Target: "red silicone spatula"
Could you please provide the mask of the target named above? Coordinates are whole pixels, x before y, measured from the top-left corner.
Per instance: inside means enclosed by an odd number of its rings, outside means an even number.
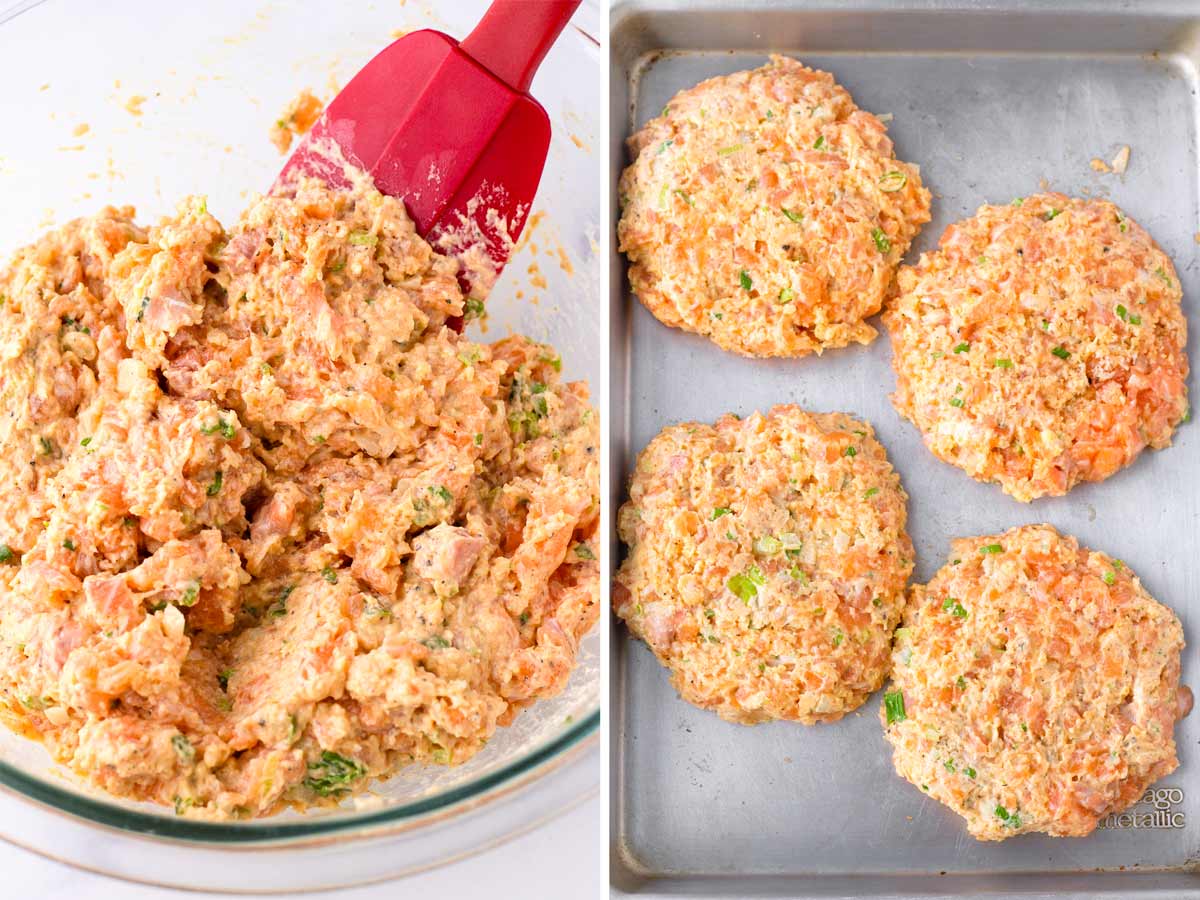
[[[316,176],[336,187],[348,187],[341,168],[320,151],[332,139],[347,160],[370,174],[381,192],[403,199],[421,235],[445,251],[462,252],[468,242],[482,243],[498,274],[523,227],[540,180],[552,132],[546,111],[526,92],[538,67],[581,0],[495,0],[474,30],[460,43],[440,31],[424,30],[407,35],[380,52],[340,92],[284,166],[279,183],[298,173]]]

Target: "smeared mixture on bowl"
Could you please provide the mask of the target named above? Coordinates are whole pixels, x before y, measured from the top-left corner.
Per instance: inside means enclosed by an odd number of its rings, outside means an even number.
[[[578,642],[597,618],[598,421],[585,385],[561,383],[556,352],[520,337],[478,345],[445,326],[465,311],[452,260],[435,254],[417,234],[401,202],[364,187],[341,193],[304,181],[290,195],[259,198],[229,232],[195,199],[155,228],[138,227],[132,208],[109,209],[46,236],[0,268],[0,681],[6,723],[43,739],[53,755],[107,791],[214,818],[249,816],[335,799],[411,762],[459,764],[523,707],[561,690],[574,666]]]

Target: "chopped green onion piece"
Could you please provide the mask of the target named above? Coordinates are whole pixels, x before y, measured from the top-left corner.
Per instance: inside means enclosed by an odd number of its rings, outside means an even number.
[[[742,288],[747,291],[752,290],[753,284],[751,277],[746,270],[741,270],[739,273],[739,283]]]
[[[869,499],[875,496],[880,493],[880,488],[876,486],[868,489],[863,495],[864,499]]]
[[[464,319],[468,321],[482,317],[484,314],[484,305],[481,300],[474,298],[468,298],[464,304],[464,311],[463,315]]]
[[[1046,221],[1050,221],[1057,217],[1057,216],[1061,214],[1062,210],[1056,208],[1052,208],[1043,215],[1043,217]]]
[[[228,683],[235,671],[231,668],[226,668],[219,671],[217,675],[218,683],[222,691],[228,691]]]
[[[858,451],[854,446],[847,446],[843,452],[843,456],[852,458],[856,456]]]
[[[1129,323],[1136,326],[1141,324],[1142,320],[1140,316],[1135,314],[1130,314],[1129,319],[1128,318]]]
[[[75,543],[71,539],[67,539],[62,542],[62,546],[69,551],[75,551],[77,548]]]
[[[585,560],[595,560],[595,555],[588,545],[584,544],[578,544],[574,551],[577,558]]]
[[[1117,304],[1115,308],[1116,315],[1123,321],[1127,321],[1128,317],[1127,308],[1122,304]]]
[[[327,565],[321,571],[323,579],[330,584],[338,584],[338,575],[331,566]]]
[[[1070,352],[1060,345],[1053,348],[1051,352],[1057,357],[1063,360],[1067,359],[1071,356]]]
[[[714,508],[710,517],[710,521],[713,521],[723,516],[731,513],[731,509],[723,507]]]
[[[1116,578],[1115,572],[1110,570],[1103,572],[1102,579],[1107,585],[1111,586],[1115,584]]]
[[[893,692],[886,692],[884,696],[884,701],[886,716],[886,723],[889,725],[898,722],[905,721],[907,717],[905,707],[903,694],[899,691]]]
[[[889,253],[892,247],[890,240],[881,228],[877,227],[872,230],[871,235],[877,249],[881,254],[885,254]]]
[[[216,470],[213,481],[209,485],[206,490],[207,496],[214,497],[219,493],[223,485],[223,474],[222,470]]]
[[[803,219],[803,214],[795,212],[785,207],[781,207],[780,209],[787,218],[794,223],[800,223]]]
[[[1008,821],[1010,818],[1010,814],[1005,807],[1001,805],[997,805],[995,808],[995,815],[1004,821]]]
[[[88,436],[80,440],[80,445],[85,448],[89,446],[92,441],[92,437]]]
[[[964,772],[970,779],[975,779],[977,774],[975,769],[971,767],[964,768]]]
[[[676,189],[672,192],[678,196],[688,205],[694,207],[695,203],[691,196],[684,191]]]
[[[825,143],[825,139],[823,135],[818,137],[813,146],[813,149],[822,149]]]
[[[440,635],[435,635],[423,641],[423,644],[430,649],[444,649],[452,646],[450,642]]]
[[[907,182],[907,175],[902,172],[893,170],[885,174],[879,179],[878,184],[882,191],[888,193],[897,192],[903,189]]]
[[[1013,367],[1012,359],[1002,358],[995,359],[993,364],[995,368],[1009,369]]]
[[[736,144],[721,148],[717,152],[719,156],[727,156],[744,149],[744,144]]]
[[[786,287],[781,289],[779,295],[779,302],[782,304],[786,304],[791,302],[795,299],[795,294],[792,288]]]
[[[193,580],[185,588],[177,604],[184,607],[191,607],[197,602],[199,591],[201,586],[199,580]]]
[[[6,564],[12,561],[15,557],[14,551],[6,544],[0,544],[0,564]]]
[[[957,598],[951,597],[947,597],[942,604],[942,609],[951,612],[952,615],[959,618],[966,618],[969,614]]]
[[[1172,287],[1172,281],[1162,266],[1160,266],[1155,269],[1155,275],[1169,287]]]
[[[956,681],[956,685],[959,690],[965,690],[966,686],[966,681],[964,677],[960,675]]]
[[[1003,545],[996,543],[981,546],[979,549],[980,554],[989,555],[998,554],[1003,552]]]
[[[780,540],[771,535],[762,535],[754,541],[754,551],[762,555],[773,555],[779,553],[782,549],[782,544]]]
[[[350,244],[364,246],[373,246],[377,245],[379,240],[378,236],[367,231],[353,231],[349,233],[347,240]]]
[[[957,408],[963,408],[964,402],[961,398],[955,397],[948,401],[951,406]]]
[[[757,595],[758,587],[765,584],[766,580],[758,566],[752,566],[744,572],[730,577],[727,582],[728,589],[745,603],[749,604],[750,599]]]
[[[953,352],[957,354],[959,353],[968,352],[970,348],[969,342],[962,342],[953,347]]]

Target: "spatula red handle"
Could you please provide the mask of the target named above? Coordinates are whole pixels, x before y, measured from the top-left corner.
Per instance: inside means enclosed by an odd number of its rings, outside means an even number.
[[[536,70],[582,0],[495,0],[477,26],[460,44],[460,48],[518,92],[527,93]]]

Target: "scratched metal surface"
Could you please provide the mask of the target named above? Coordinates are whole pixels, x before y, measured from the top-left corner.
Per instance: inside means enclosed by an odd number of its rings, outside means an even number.
[[[1006,2],[902,4],[865,0],[738,4],[665,2],[619,2],[612,15],[613,182],[627,161],[621,138],[659,111],[675,92],[707,77],[759,65],[770,48],[832,72],[866,110],[895,115],[889,129],[901,158],[918,163],[934,197],[933,218],[911,253],[930,248],[947,224],[972,213],[978,205],[1036,192],[1041,182],[1069,194],[1109,197],[1142,223],[1172,257],[1182,277],[1191,334],[1198,334],[1197,26],[1200,9],[1195,3]],[[1158,785],[1158,818],[1152,801],[1086,839],[1057,840],[1031,835],[989,845],[968,837],[959,818],[895,775],[877,717],[879,696],[840,723],[815,727],[778,723],[750,728],[728,724],[679,700],[651,653],[614,622],[612,634],[612,875],[616,891],[653,895],[959,896],[987,890],[1075,891],[1077,896],[1200,896],[1200,713],[1177,727],[1181,768]],[[614,252],[612,309],[613,493],[608,513],[616,514],[635,452],[668,423],[795,402],[813,410],[845,410],[872,421],[910,493],[910,530],[919,556],[915,578],[925,581],[945,560],[950,537],[998,531],[1022,523],[1047,522],[1129,562],[1155,596],[1176,609],[1193,644],[1200,640],[1200,554],[1198,550],[1200,427],[1185,424],[1167,451],[1145,453],[1133,466],[1102,484],[1078,487],[1069,496],[1023,505],[935,460],[887,400],[894,384],[886,335],[870,345],[794,361],[748,361],[657,322],[629,295],[622,262]],[[1095,173],[1090,158],[1110,159],[1123,143],[1133,148],[1125,177]],[[1183,666],[1185,683],[1200,676],[1190,647]]]

